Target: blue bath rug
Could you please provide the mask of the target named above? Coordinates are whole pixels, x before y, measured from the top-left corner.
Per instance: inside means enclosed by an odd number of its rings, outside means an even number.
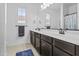
[[[18,52],[17,51],[16,56],[33,56],[33,53],[31,49],[29,49],[24,51]]]

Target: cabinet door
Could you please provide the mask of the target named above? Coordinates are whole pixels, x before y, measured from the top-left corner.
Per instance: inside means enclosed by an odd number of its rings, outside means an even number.
[[[52,40],[54,40],[50,37],[45,35],[41,35],[41,39],[46,41],[51,44],[52,44]]]
[[[53,56],[70,56],[70,55],[57,48],[55,47],[53,47]]]
[[[75,45],[71,43],[63,41],[62,40],[56,39],[55,42],[55,46],[59,48],[67,53],[71,55],[75,55]]]
[[[36,43],[35,47],[39,54],[40,54],[40,38],[37,38],[36,36]]]
[[[32,36],[32,38],[34,48],[36,44],[35,41],[36,41],[35,36],[35,32],[32,33],[33,38]]]
[[[79,56],[79,46],[77,44],[76,47],[76,56]]]
[[[34,47],[35,45],[35,33],[31,31],[30,36],[31,34],[31,39],[30,37],[31,43]]]
[[[30,31],[30,41],[32,45],[32,31]]]
[[[48,43],[42,40],[41,41],[41,55],[44,56],[51,56],[52,54],[52,45],[51,45]]]
[[[35,33],[35,36],[38,38],[40,38],[40,34],[39,33]]]

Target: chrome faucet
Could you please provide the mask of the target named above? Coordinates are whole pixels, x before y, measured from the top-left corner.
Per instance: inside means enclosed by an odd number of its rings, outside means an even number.
[[[40,28],[36,28],[35,30],[40,30]]]
[[[65,34],[64,29],[60,28],[59,30],[59,34]]]

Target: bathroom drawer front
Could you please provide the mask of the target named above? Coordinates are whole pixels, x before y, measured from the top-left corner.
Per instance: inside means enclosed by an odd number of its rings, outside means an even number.
[[[47,42],[52,44],[53,42],[51,41],[53,41],[51,37],[43,35],[41,35],[41,39],[46,41]]]
[[[55,46],[59,48],[72,55],[75,55],[75,45],[61,40],[56,39],[55,42]]]

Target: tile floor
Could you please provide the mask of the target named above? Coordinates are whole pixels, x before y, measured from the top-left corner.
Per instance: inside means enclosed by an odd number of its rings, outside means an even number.
[[[39,56],[39,55],[33,46],[29,43],[30,44],[24,44],[13,46],[11,46],[7,47],[7,56],[15,56],[16,55],[16,51],[17,52],[29,49],[30,47],[32,49],[34,56]]]

